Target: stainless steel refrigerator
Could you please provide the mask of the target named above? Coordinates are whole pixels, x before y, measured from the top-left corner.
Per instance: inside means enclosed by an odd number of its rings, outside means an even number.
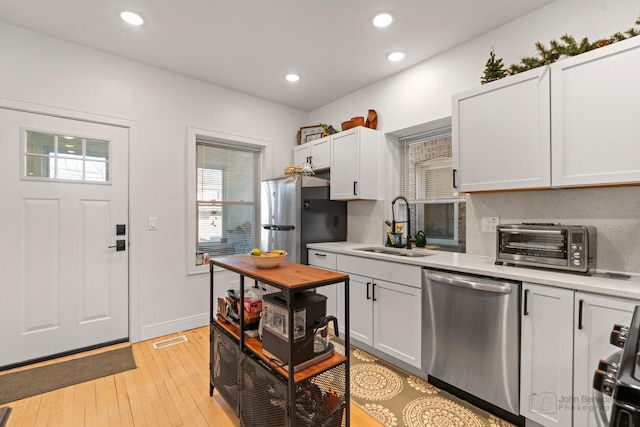
[[[262,206],[261,218],[262,229],[261,234],[261,250],[285,249],[289,255],[285,258],[289,261],[307,264],[307,253],[306,244],[311,243],[338,241],[346,241],[347,229],[347,203],[342,201],[334,201],[329,199],[329,180],[313,177],[301,176],[296,179],[289,177],[266,180],[262,182],[261,206]]]

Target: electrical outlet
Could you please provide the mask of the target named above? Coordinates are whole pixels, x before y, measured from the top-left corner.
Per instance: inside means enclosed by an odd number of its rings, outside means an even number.
[[[496,232],[498,224],[499,224],[499,217],[482,217],[482,231],[485,232],[492,233]]]

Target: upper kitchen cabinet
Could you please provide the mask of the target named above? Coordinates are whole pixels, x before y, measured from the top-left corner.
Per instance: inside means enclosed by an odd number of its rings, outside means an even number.
[[[301,165],[304,163],[309,163],[314,170],[326,169],[330,167],[330,157],[331,153],[330,148],[331,136],[327,136],[304,144],[299,145],[294,148],[294,165]]]
[[[640,78],[637,73],[640,68],[640,36],[574,57],[559,61],[551,65],[552,89],[551,93],[552,129],[552,185],[561,187],[617,184],[640,182],[640,146],[638,139],[640,128],[638,120],[640,116]]]
[[[331,146],[330,197],[334,200],[352,200],[363,199],[376,200],[381,198],[380,183],[380,158],[381,140],[379,131],[359,126],[354,128],[332,135]]]
[[[559,187],[576,187],[640,183],[640,145],[637,141],[640,130],[636,120],[640,115],[640,79],[636,76],[640,65],[640,36],[569,58],[564,58],[553,64],[502,79],[453,97],[453,126],[452,130],[455,182],[459,190],[464,192]]]
[[[550,183],[550,83],[548,66],[506,78],[454,96],[453,102],[452,126],[454,185],[458,191],[465,192],[549,187]]]

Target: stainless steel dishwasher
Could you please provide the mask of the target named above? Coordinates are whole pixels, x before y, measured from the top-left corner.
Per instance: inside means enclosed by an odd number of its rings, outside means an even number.
[[[520,331],[519,320],[520,282],[474,276],[428,269],[423,269],[423,369],[432,377],[513,414],[519,415],[519,359]]]

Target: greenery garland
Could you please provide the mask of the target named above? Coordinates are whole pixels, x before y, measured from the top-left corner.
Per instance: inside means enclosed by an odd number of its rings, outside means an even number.
[[[502,58],[496,59],[494,49],[491,49],[490,56],[486,64],[484,74],[481,78],[481,83],[483,84],[500,79],[509,75],[513,75],[555,62],[560,58],[574,56],[623,40],[640,35],[640,29],[634,26],[623,33],[617,32],[610,37],[605,39],[601,39],[591,42],[585,37],[578,43],[574,37],[568,34],[561,36],[559,41],[554,39],[550,41],[550,46],[548,49],[542,42],[537,42],[535,45],[538,55],[536,56],[522,58],[520,63],[511,65],[507,70],[502,62]],[[640,27],[640,16],[635,22],[636,26]]]

